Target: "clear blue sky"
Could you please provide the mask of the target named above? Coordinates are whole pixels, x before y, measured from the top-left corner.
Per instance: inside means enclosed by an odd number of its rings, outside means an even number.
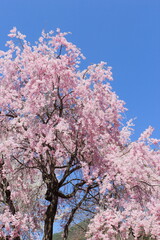
[[[82,51],[87,58],[82,65],[82,68],[92,63],[97,63],[102,60],[108,62],[109,65],[113,67],[113,73],[114,81],[112,85],[117,94],[127,103],[126,105],[129,110],[126,115],[126,119],[137,117],[135,121],[135,138],[150,124],[156,129],[154,136],[158,138],[160,137],[160,50],[160,0],[25,0],[0,0],[0,48],[3,49],[10,29],[15,26],[23,33],[27,35],[27,39],[32,42],[36,41],[43,28],[47,31],[52,29],[55,30],[58,26],[63,31],[69,31],[73,34],[69,36],[69,40],[75,43]]]

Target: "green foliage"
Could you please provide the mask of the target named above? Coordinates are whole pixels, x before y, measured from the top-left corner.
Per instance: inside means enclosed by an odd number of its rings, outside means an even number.
[[[85,236],[85,232],[86,233],[89,221],[90,220],[86,220],[82,222],[71,227],[69,231],[69,233],[68,240],[86,240]],[[55,233],[53,236],[53,240],[63,240],[62,235],[63,233],[61,232],[59,233]]]
[[[78,224],[76,224],[70,228],[69,233],[68,239],[66,240],[86,240],[85,236],[89,222],[89,220],[86,220]],[[55,233],[53,236],[53,240],[63,240],[62,236],[63,232],[59,232],[61,233]],[[140,240],[157,240],[155,239],[154,239],[149,236],[143,236],[138,239]],[[132,236],[130,236],[128,240],[134,240],[134,237]],[[121,240],[121,238],[117,236],[117,240]]]

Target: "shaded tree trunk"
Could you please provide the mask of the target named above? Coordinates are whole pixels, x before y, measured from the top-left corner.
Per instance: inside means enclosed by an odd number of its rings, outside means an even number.
[[[55,218],[56,213],[57,211],[58,199],[58,195],[54,195],[56,196],[53,196],[53,198],[50,202],[50,204],[47,209],[45,214],[44,227],[44,233],[43,240],[52,240],[53,238],[53,225]]]
[[[2,163],[0,165],[0,178],[1,182],[0,183],[0,187],[1,193],[3,197],[3,199],[6,205],[8,205],[9,209],[13,216],[16,212],[15,207],[11,198],[11,191],[7,188],[9,187],[9,183],[5,177],[4,177],[2,172],[3,168],[4,161],[2,161]],[[5,240],[9,240],[10,238],[10,236],[8,236],[4,238],[3,237],[1,238],[0,239]],[[13,240],[21,240],[20,236],[16,236],[18,237],[14,237]]]

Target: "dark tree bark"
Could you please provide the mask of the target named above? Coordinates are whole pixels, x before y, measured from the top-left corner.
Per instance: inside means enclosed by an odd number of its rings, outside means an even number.
[[[58,196],[54,196],[47,209],[45,215],[44,233],[44,235],[43,240],[52,240],[53,236],[53,225],[57,209],[58,201]]]
[[[3,178],[2,169],[4,163],[3,161],[0,165],[0,172],[1,180],[0,187],[1,193],[3,197],[3,199],[6,205],[8,205],[9,209],[13,216],[14,215],[15,215],[16,212],[15,207],[11,198],[11,191],[8,189],[7,189],[9,186],[9,184],[6,178],[4,176]],[[16,236],[18,237],[14,237],[13,240],[21,240],[20,236]],[[9,240],[10,238],[10,236],[9,236],[5,238],[2,238],[2,240],[4,239],[5,240]]]
[[[53,225],[55,218],[55,216],[57,211],[58,199],[58,194],[54,194],[52,197],[52,200],[50,202],[49,206],[48,206],[45,214],[44,227],[44,233],[43,240],[52,240],[53,238]]]

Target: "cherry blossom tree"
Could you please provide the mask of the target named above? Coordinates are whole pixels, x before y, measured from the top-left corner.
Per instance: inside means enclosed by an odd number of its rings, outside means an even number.
[[[105,63],[90,66],[82,72],[79,68],[79,61],[83,56],[78,48],[66,40],[65,33],[61,33],[58,28],[56,35],[43,33],[36,45],[32,46],[25,40],[25,36],[20,33],[14,27],[9,35],[15,41],[7,41],[8,51],[1,51],[0,65],[1,89],[0,109],[1,143],[0,147],[1,155],[1,212],[1,236],[16,239],[29,232],[30,238],[35,239],[36,230],[40,228],[43,221],[44,235],[43,240],[52,240],[53,229],[56,213],[66,219],[64,238],[66,240],[69,225],[77,211],[87,197],[97,186],[96,178],[100,175],[98,170],[94,171],[94,165],[102,164],[104,148],[108,142],[107,150],[109,155],[114,146],[120,145],[119,138],[119,125],[120,113],[124,111],[123,102],[118,99],[106,79],[112,79],[110,67],[105,67]],[[72,211],[67,209],[72,198],[76,199]]]
[[[152,138],[150,136],[154,128],[150,127],[140,135],[140,138],[135,142],[126,143],[125,149],[121,152],[117,152],[117,156],[112,161],[111,169],[106,169],[106,176],[101,185],[102,200],[95,217],[92,219],[88,233],[88,239],[93,240],[125,239],[160,239],[160,151],[158,145],[160,141]],[[129,136],[128,130],[125,127],[124,131]]]
[[[61,33],[59,29],[55,32],[46,33],[43,32],[37,43],[33,46],[25,40],[25,36],[13,28],[8,36],[14,39],[7,42],[8,51],[0,51],[0,140],[0,230],[0,237],[7,239],[39,239],[39,231],[43,230],[43,240],[52,240],[54,222],[60,218],[63,222],[64,234],[63,239],[67,239],[69,227],[79,210],[86,211],[93,210],[92,214],[96,213],[90,225],[90,229],[88,233],[88,240],[114,239],[118,236],[125,240],[131,233],[136,239],[141,235],[151,235],[159,239],[158,225],[160,220],[159,185],[159,175],[160,167],[159,149],[153,149],[152,144],[159,145],[159,140],[149,138],[152,128],[147,129],[135,143],[129,140],[131,132],[131,122],[122,128],[121,120],[125,109],[124,104],[112,89],[108,80],[112,80],[111,68],[106,66],[106,63],[93,64],[84,70],[80,70],[80,59],[84,58],[79,49],[65,38],[66,33]],[[84,207],[86,202],[91,205],[87,208]],[[93,207],[95,203],[97,208]]]

